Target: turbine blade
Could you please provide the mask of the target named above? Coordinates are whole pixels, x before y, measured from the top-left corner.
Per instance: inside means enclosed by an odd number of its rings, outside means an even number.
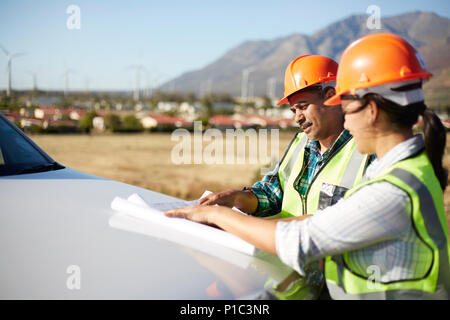
[[[0,48],[5,54],[6,55],[7,55],[8,57],[9,53],[0,43]]]
[[[22,56],[27,54],[27,52],[22,52],[18,53],[15,53],[11,55],[11,58],[14,58]]]

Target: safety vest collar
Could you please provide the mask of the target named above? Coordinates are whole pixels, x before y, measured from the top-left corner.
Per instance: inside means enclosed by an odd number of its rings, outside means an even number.
[[[284,185],[290,175],[294,170],[295,165],[296,161],[300,155],[303,155],[304,149],[308,139],[306,134],[297,135],[291,144],[287,152],[283,158],[280,163],[281,163],[279,170],[279,177],[281,186],[284,190]]]

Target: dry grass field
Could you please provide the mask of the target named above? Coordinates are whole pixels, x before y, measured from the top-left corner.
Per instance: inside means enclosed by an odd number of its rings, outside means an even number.
[[[232,165],[222,164],[209,165],[205,164],[185,164],[175,165],[171,159],[171,151],[178,141],[172,141],[170,134],[151,133],[151,134],[117,135],[32,135],[32,139],[57,161],[67,166],[96,175],[120,181],[184,199],[191,200],[199,197],[206,188],[212,191],[219,191],[231,188],[240,188],[251,185],[256,179],[261,178],[260,168],[268,166],[264,164],[236,164]],[[293,133],[280,132],[279,153],[280,158],[292,138]],[[447,221],[450,228],[450,186],[443,195],[446,209]],[[450,169],[450,133],[447,138],[447,147],[443,165]],[[204,142],[205,148],[210,142]]]
[[[57,161],[69,167],[100,176],[116,180],[189,200],[197,198],[207,189],[214,191],[220,191],[231,188],[240,188],[251,185],[259,176],[260,169],[269,165],[261,164],[228,164],[174,164],[171,158],[171,151],[180,141],[171,141],[171,134],[150,133],[152,134],[107,135],[31,135],[32,139]],[[294,133],[280,133],[279,152],[281,158]],[[207,147],[211,142],[204,142],[202,146]],[[270,143],[270,133],[267,139]]]

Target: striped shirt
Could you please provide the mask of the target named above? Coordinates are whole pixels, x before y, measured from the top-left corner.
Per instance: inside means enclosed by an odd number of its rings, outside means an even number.
[[[417,236],[411,218],[411,205],[409,196],[405,191],[387,182],[382,181],[364,186],[347,199],[342,199],[335,205],[318,212],[313,216],[303,221],[283,222],[278,222],[276,232],[276,247],[277,253],[281,260],[303,275],[308,264],[321,258],[359,249],[356,255],[351,256],[358,273],[368,276],[371,267],[376,263],[380,270],[381,278],[383,282],[414,278],[426,272],[425,262],[418,259],[427,249]],[[367,168],[364,179],[369,180],[378,176],[395,163],[411,156],[417,153],[424,148],[424,142],[421,135],[417,135],[399,144],[379,159],[374,160],[371,165]]]
[[[323,153],[320,152],[320,145],[318,141],[308,140],[304,148],[303,172],[297,179],[294,186],[301,196],[305,196],[308,188],[315,175],[320,169],[336,151],[340,149],[342,145],[352,138],[349,132],[344,129],[332,145]],[[281,210],[283,198],[283,192],[278,175],[278,171],[280,163],[279,162],[272,171],[265,175],[263,179],[255,183],[250,189],[255,194],[258,199],[258,207],[253,215],[261,217],[270,216],[279,213]]]

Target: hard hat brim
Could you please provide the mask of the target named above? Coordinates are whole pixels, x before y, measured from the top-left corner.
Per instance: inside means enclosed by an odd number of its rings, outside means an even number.
[[[327,99],[324,103],[324,105],[329,106],[333,106],[342,104],[341,103],[341,95],[343,94],[337,94]]]
[[[349,92],[367,88],[374,87],[381,85],[390,83],[395,82],[405,81],[417,79],[428,79],[434,75],[428,72],[423,72],[421,73],[417,73],[391,80],[383,79],[377,82],[373,82],[369,87],[367,84],[363,84],[354,87],[349,90],[348,89],[342,92],[336,94],[324,102],[324,105],[329,106],[337,105],[341,104],[341,96]]]
[[[275,105],[280,106],[284,104],[289,103],[288,98],[288,96],[286,96],[280,100],[280,101]]]
[[[302,92],[302,91],[311,87],[318,84],[324,83],[326,84],[331,81],[335,81],[336,80],[336,76],[333,76],[321,79],[320,79],[317,81],[313,82],[306,86],[300,89],[289,93],[284,97],[277,103],[277,106],[281,106],[283,104],[289,103],[288,98],[290,96],[297,93]]]

